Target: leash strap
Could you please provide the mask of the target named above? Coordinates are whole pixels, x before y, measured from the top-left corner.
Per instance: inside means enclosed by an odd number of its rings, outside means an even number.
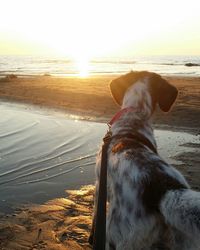
[[[102,153],[101,158],[101,165],[99,183],[98,198],[97,203],[96,218],[93,227],[93,250],[103,250],[105,249],[106,239],[106,212],[107,192],[107,153],[108,149],[111,139],[112,135],[110,130],[109,130],[103,139]]]

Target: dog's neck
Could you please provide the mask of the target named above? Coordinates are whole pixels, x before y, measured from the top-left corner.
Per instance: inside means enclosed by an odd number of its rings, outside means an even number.
[[[128,112],[124,112],[114,123],[111,127],[112,135],[131,133],[140,133],[146,136],[152,143],[152,144],[156,146],[155,140],[154,139],[152,125],[151,121],[151,117],[153,110],[152,99],[148,87],[148,79],[144,79],[135,83],[126,91],[121,109],[126,109],[130,107],[134,107]]]

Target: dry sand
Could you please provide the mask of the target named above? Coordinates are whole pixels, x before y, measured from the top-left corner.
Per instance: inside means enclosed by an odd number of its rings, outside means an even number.
[[[19,208],[14,215],[1,215],[0,226],[0,249],[14,250],[33,249],[60,249],[90,249],[87,240],[91,224],[92,203],[93,197],[93,186],[87,186],[80,190],[74,191],[67,191],[68,195],[66,199],[62,198],[55,199],[42,205],[35,205]],[[109,82],[114,76],[93,77],[84,79],[78,78],[56,78],[44,76],[43,77],[25,78],[21,78],[13,79],[9,77],[0,80],[0,96],[1,100],[17,101],[65,110],[65,112],[83,116],[85,119],[89,119],[106,122],[111,118],[118,108],[111,98],[109,90]],[[199,134],[200,124],[200,78],[183,78],[167,77],[167,79],[179,89],[179,95],[175,105],[170,113],[164,114],[158,111],[155,116],[155,127],[182,130],[187,130],[195,134]],[[193,188],[200,191],[199,144],[188,145],[194,149],[193,153],[184,153],[176,157],[184,163],[178,166],[186,177]]]

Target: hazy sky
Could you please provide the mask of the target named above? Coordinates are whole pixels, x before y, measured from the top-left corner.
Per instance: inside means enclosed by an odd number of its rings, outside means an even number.
[[[1,11],[0,18],[0,54],[59,54],[69,56],[76,58],[90,58],[95,56],[114,55],[118,55],[131,56],[135,54],[170,55],[200,55],[200,0],[134,0],[0,0]]]

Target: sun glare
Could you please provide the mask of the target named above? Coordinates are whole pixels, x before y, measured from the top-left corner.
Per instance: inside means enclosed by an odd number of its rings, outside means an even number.
[[[76,59],[76,63],[75,61],[77,71],[79,72],[78,75],[80,77],[88,77],[90,72],[89,61],[89,60],[84,58],[83,58]]]

